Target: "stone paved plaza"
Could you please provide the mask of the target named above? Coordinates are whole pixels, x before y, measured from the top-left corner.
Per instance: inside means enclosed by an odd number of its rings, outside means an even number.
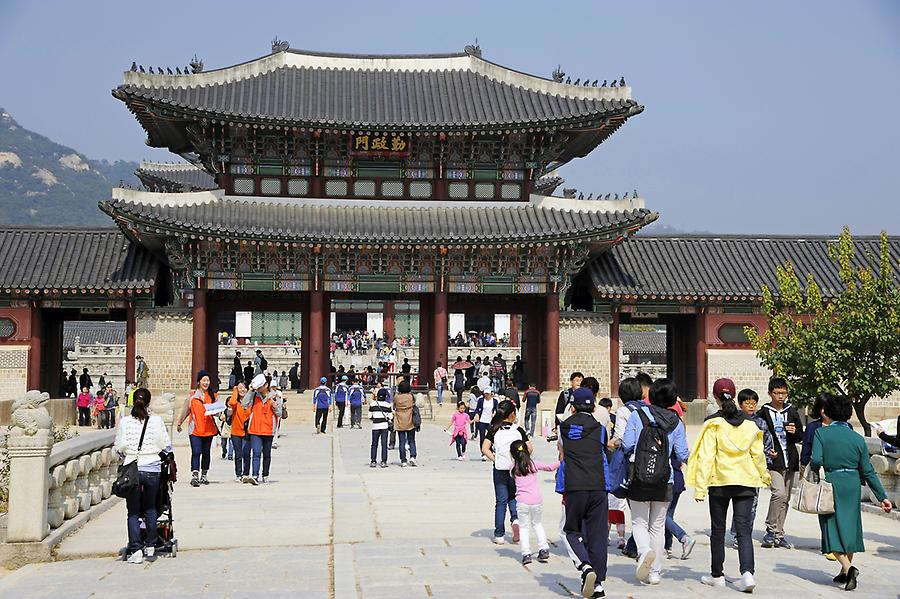
[[[62,543],[57,562],[27,566],[0,577],[0,598],[227,597],[393,598],[460,597],[485,598],[568,597],[577,587],[575,573],[559,544],[553,546],[551,562],[521,567],[517,546],[491,544],[494,499],[488,464],[475,460],[458,463],[448,438],[438,427],[450,415],[446,406],[437,421],[424,424],[419,443],[420,467],[400,469],[397,451],[391,452],[391,469],[368,468],[369,431],[343,429],[325,436],[313,436],[310,425],[290,420],[273,459],[272,485],[255,487],[233,483],[232,463],[220,460],[214,448],[211,486],[194,489],[186,484],[189,453],[182,434],[177,451],[182,472],[174,500],[179,555],[136,566],[113,560],[125,541],[124,505],[118,504]],[[838,567],[819,556],[817,519],[791,511],[788,520],[788,537],[797,550],[757,549],[757,597],[838,597],[844,594],[829,582]],[[611,551],[607,596],[640,598],[738,596],[732,588],[718,592],[699,583],[699,576],[708,571],[707,506],[683,497],[677,519],[699,542],[689,560],[669,560],[660,587],[642,586],[633,579],[634,562]],[[900,526],[898,520],[864,514],[868,553],[859,556],[860,586],[854,596],[883,599],[897,596]],[[547,473],[544,477],[545,522],[551,541],[556,541],[560,505]],[[552,460],[553,448],[541,439],[535,442],[539,459]],[[728,548],[726,570],[728,577],[737,575],[736,552]],[[757,542],[764,512],[762,507],[757,519]]]

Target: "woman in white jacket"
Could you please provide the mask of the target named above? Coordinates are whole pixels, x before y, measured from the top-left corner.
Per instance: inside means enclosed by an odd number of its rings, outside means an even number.
[[[160,484],[161,460],[160,453],[169,449],[171,444],[168,432],[161,418],[149,414],[148,408],[151,396],[148,390],[142,388],[134,391],[131,415],[124,418],[119,424],[114,445],[115,451],[124,456],[124,465],[137,460],[139,475],[140,489],[131,496],[126,498],[128,539],[127,562],[138,564],[142,563],[145,555],[150,559],[154,558],[157,535],[156,523],[157,517],[156,503]],[[146,537],[142,542],[140,534],[140,521],[142,517],[146,527]]]

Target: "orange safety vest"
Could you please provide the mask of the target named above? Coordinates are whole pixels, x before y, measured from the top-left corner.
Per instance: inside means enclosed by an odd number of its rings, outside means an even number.
[[[205,405],[210,404],[215,402],[215,396],[208,393],[197,390],[190,395],[190,419],[193,424],[193,428],[190,434],[194,436],[203,437],[214,436],[220,434],[213,417],[205,414]]]
[[[273,400],[270,398],[262,399],[257,396],[254,398],[251,410],[251,418],[248,432],[253,435],[270,436],[274,436],[274,419]]]
[[[251,410],[243,407],[237,393],[237,389],[235,388],[227,405],[232,408],[232,421],[231,428],[232,436],[242,437],[245,436],[245,424],[250,416]]]

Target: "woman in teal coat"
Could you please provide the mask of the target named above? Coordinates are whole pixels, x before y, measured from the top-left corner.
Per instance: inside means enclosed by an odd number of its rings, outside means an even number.
[[[823,426],[816,432],[813,440],[810,467],[816,472],[820,467],[825,469],[825,479],[832,484],[835,509],[835,514],[819,515],[823,553],[833,553],[842,567],[841,571],[833,580],[838,583],[843,583],[848,591],[856,588],[859,571],[852,563],[854,554],[865,550],[864,546],[861,516],[861,478],[865,481],[875,494],[884,512],[891,512],[892,506],[878,477],[871,465],[868,452],[864,438],[852,430],[847,422],[852,414],[852,407],[848,397],[826,394],[822,418]]]

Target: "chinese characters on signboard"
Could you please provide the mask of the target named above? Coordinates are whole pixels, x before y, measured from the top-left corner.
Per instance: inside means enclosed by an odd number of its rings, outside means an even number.
[[[350,154],[363,155],[400,156],[408,156],[410,152],[410,139],[402,135],[394,133],[384,134],[360,133],[351,136],[350,143]]]

